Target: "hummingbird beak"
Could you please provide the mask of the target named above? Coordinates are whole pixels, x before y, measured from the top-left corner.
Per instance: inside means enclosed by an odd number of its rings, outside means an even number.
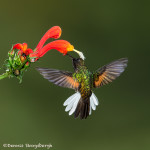
[[[68,55],[73,61],[74,57],[67,53],[66,55]]]

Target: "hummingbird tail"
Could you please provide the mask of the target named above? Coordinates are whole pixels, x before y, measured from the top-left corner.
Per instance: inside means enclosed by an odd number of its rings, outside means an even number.
[[[83,100],[80,93],[78,92],[76,93],[71,96],[65,101],[63,105],[67,107],[66,108],[65,111],[69,111],[69,115],[72,115],[74,112],[74,117],[77,118],[80,114],[80,119],[86,119],[90,114],[91,116],[92,111],[93,110],[91,109],[96,110],[96,107],[98,104],[99,103],[97,98],[93,92],[91,96],[92,97],[86,98],[88,99]]]
[[[92,92],[92,94],[90,98],[90,110],[89,114],[91,115],[92,111],[93,110],[91,109],[96,110],[96,106],[98,106],[99,102],[95,94]]]
[[[86,119],[90,114],[91,116],[92,111],[93,110],[91,109],[96,110],[96,107],[99,103],[97,98],[93,92],[92,93],[91,97],[86,99],[87,100],[82,100],[82,99],[81,97],[77,106],[77,108],[74,114],[75,116],[76,119],[80,114],[80,119]]]
[[[74,116],[76,119],[80,114],[80,119],[85,119],[89,116],[90,108],[90,100],[88,97],[86,100],[82,100],[82,98],[80,98],[79,102],[75,111]]]
[[[63,105],[66,106],[67,106],[65,110],[65,111],[69,111],[69,115],[72,115],[75,111],[79,101],[81,97],[81,94],[78,92],[77,92],[71,96],[65,101]]]

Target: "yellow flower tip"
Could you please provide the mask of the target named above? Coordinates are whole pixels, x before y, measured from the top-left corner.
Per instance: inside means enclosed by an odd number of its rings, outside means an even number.
[[[74,50],[74,46],[73,45],[69,45],[67,48],[67,51],[73,51]]]

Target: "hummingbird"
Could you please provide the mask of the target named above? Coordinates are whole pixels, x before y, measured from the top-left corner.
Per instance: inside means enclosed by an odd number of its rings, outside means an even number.
[[[69,115],[72,115],[74,112],[74,117],[76,118],[80,116],[80,119],[86,119],[92,112],[92,110],[96,110],[96,107],[99,103],[98,99],[94,93],[93,94],[93,89],[101,87],[104,85],[109,83],[116,79],[124,71],[127,66],[128,60],[127,58],[122,58],[112,62],[100,68],[93,72],[89,71],[85,64],[85,61],[81,58],[75,58],[68,54],[67,54],[72,60],[74,71],[74,73],[66,71],[56,70],[57,69],[41,68],[37,68],[37,69],[44,78],[53,83],[56,85],[67,88],[75,89],[75,93],[66,100],[63,105],[67,107],[66,108],[65,111],[69,111]]]

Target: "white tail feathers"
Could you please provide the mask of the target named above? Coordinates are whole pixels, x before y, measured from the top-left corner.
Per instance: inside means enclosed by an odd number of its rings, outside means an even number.
[[[92,108],[94,110],[96,110],[96,107],[99,103],[97,98],[95,94],[93,92],[90,98],[90,110],[89,114],[90,116],[92,112]]]
[[[65,110],[65,111],[69,111],[69,115],[72,115],[75,111],[78,103],[81,97],[80,93],[78,92],[76,93],[71,96],[65,101],[63,105],[66,106],[67,106]]]
[[[81,97],[81,94],[78,92],[77,92],[71,96],[65,101],[63,105],[66,106],[65,112],[66,110],[66,112],[69,111],[69,115],[72,115],[75,111],[77,107],[79,101]],[[94,110],[96,110],[96,107],[99,103],[97,98],[93,92],[90,98],[90,110],[89,114],[90,116],[92,112],[92,108]]]

